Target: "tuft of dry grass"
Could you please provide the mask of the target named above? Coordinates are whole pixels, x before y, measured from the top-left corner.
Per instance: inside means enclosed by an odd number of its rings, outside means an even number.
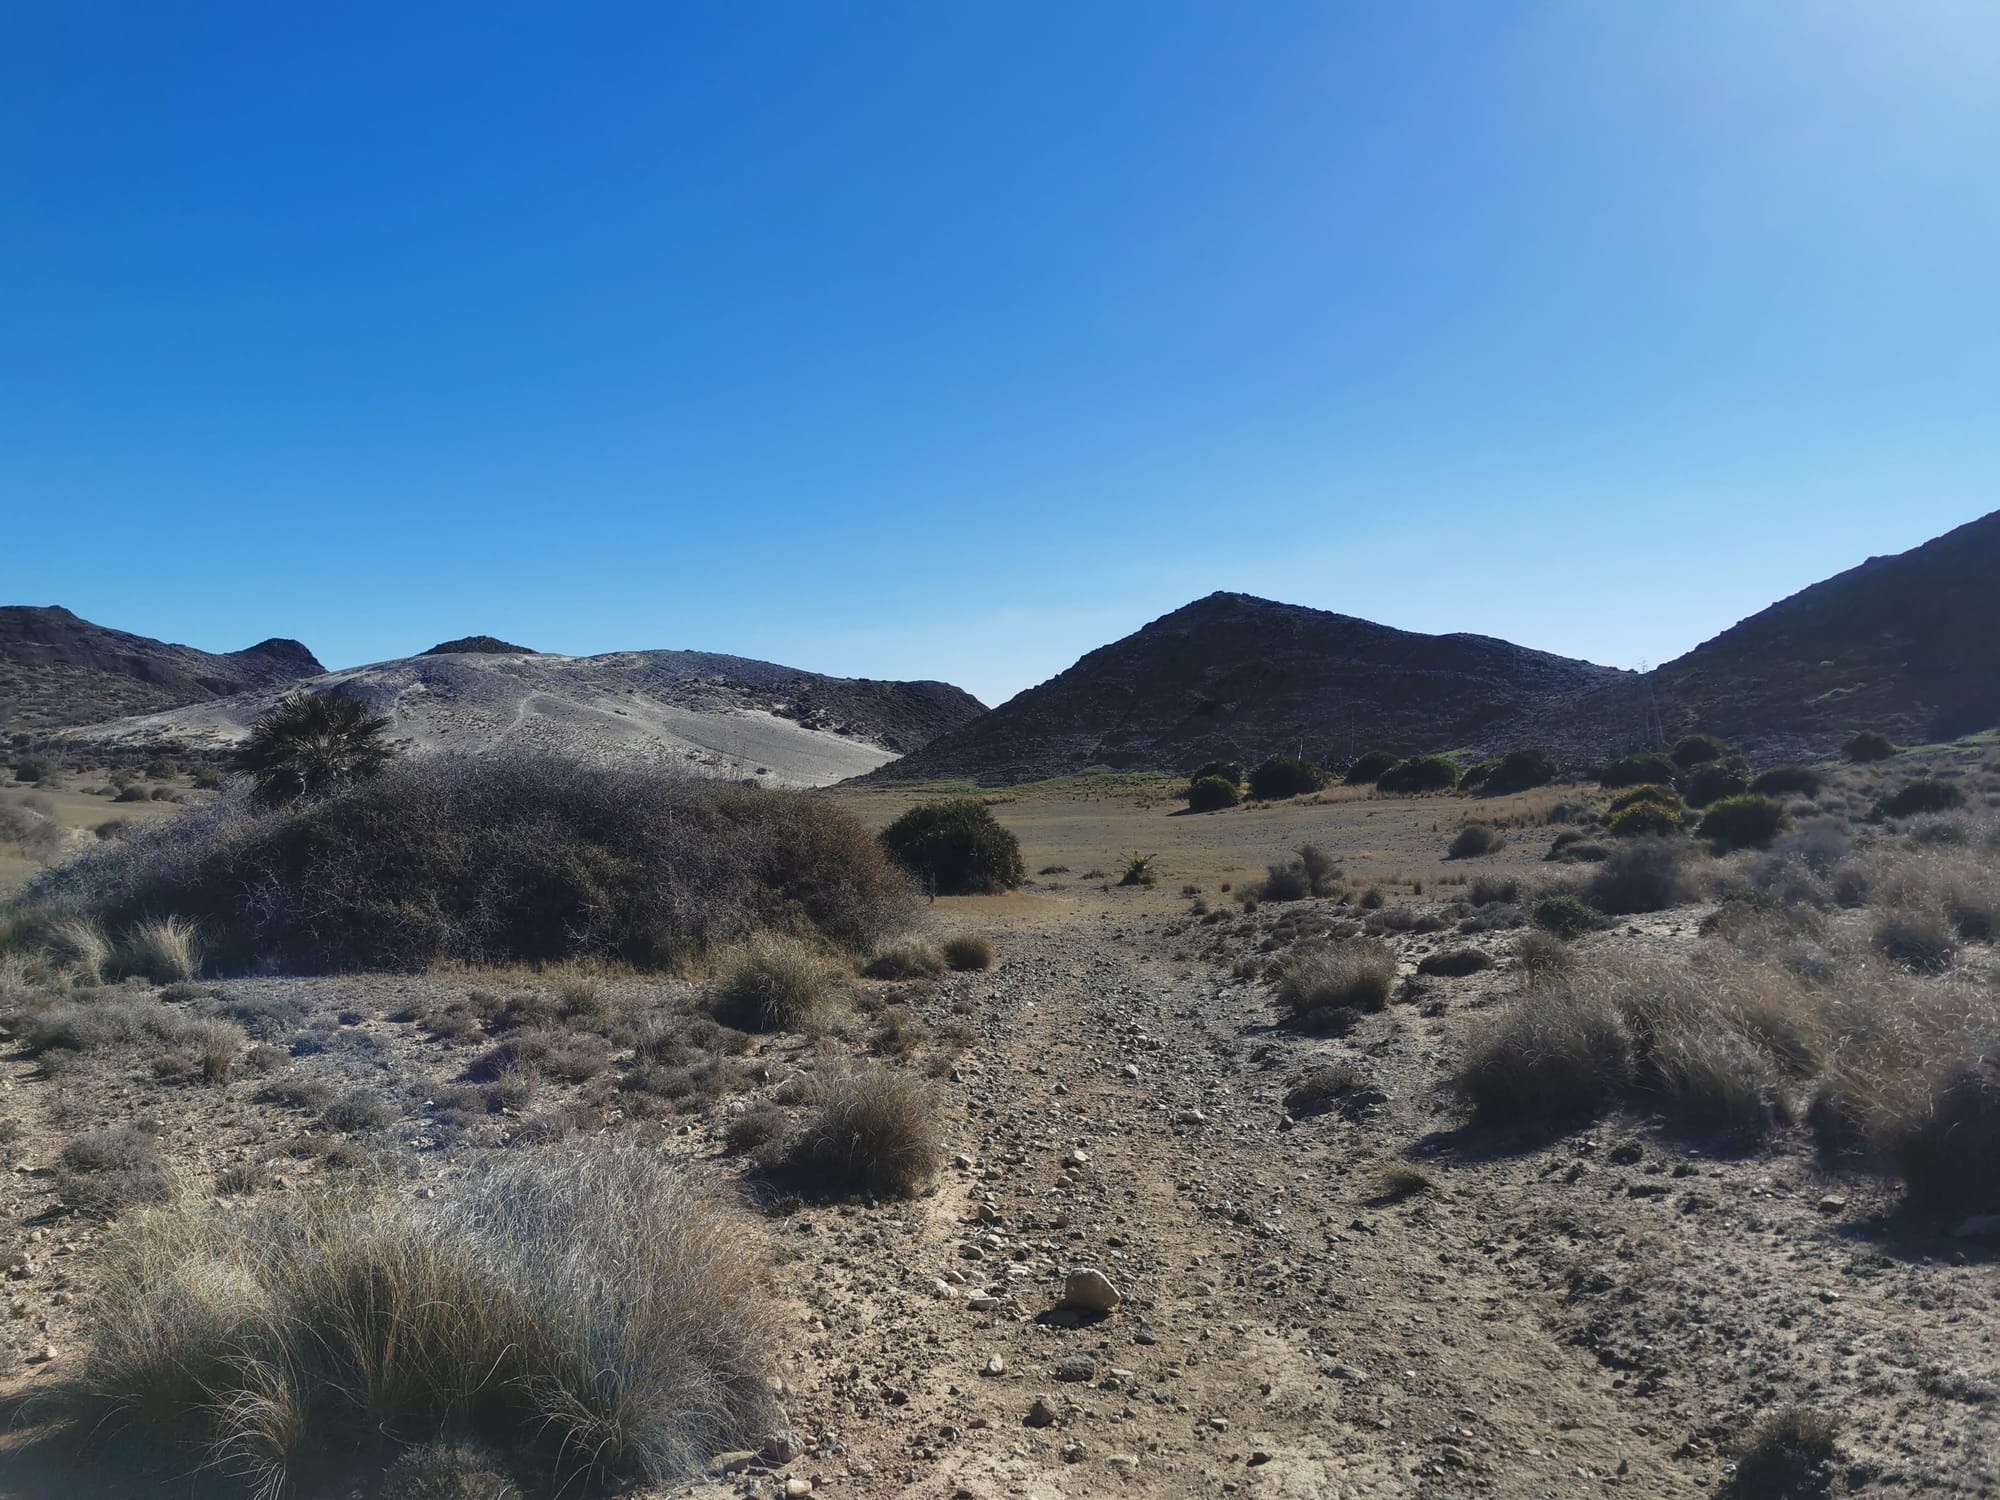
[[[60,1151],[56,1171],[57,1198],[71,1209],[95,1217],[112,1217],[139,1206],[166,1202],[173,1194],[174,1184],[166,1169],[152,1134],[130,1125],[105,1128],[72,1138]]]
[[[1806,1500],[1828,1493],[1832,1484],[1836,1443],[1842,1424],[1837,1416],[1800,1406],[1789,1406],[1771,1414],[1750,1434],[1738,1451],[1736,1471],[1724,1493],[1734,1500]]]
[[[935,948],[926,942],[915,941],[898,944],[879,950],[868,962],[863,971],[866,977],[879,980],[905,980],[937,977],[946,971],[947,961]]]
[[[711,1001],[717,1020],[746,1031],[810,1031],[819,1028],[836,997],[838,982],[833,968],[817,948],[796,939],[768,936],[750,943],[714,988]]]
[[[809,1093],[814,1112],[781,1164],[785,1174],[807,1191],[834,1196],[857,1193],[888,1197],[914,1197],[933,1179],[942,1158],[935,1100],[928,1085],[904,1072],[875,1064],[816,1078]]]
[[[138,975],[160,984],[191,981],[198,976],[201,966],[201,948],[195,924],[182,918],[170,917],[138,923],[128,930],[118,948],[117,963],[121,972]]]
[[[110,1423],[178,1461],[191,1449],[262,1496],[277,1496],[302,1472],[323,1473],[395,1433],[488,1444],[539,1484],[577,1494],[634,1484],[664,1487],[699,1471],[713,1452],[750,1443],[774,1417],[766,1364],[774,1330],[736,1220],[654,1151],[602,1144],[523,1151],[436,1203],[385,1200],[359,1192],[319,1192],[230,1214],[192,1205],[131,1220],[109,1245],[86,1355],[72,1391],[81,1421]],[[452,1494],[410,1487],[426,1467],[416,1458],[402,1461],[405,1494]]]
[[[1334,1011],[1377,1012],[1386,1007],[1398,970],[1394,952],[1378,942],[1356,941],[1306,951],[1285,960],[1277,975],[1274,999],[1293,1021],[1308,1026],[1318,1025],[1320,1018]]]
[[[995,960],[995,950],[992,941],[983,934],[966,933],[956,935],[946,940],[942,947],[943,957],[951,969],[961,972],[982,971],[991,968]]]
[[[1448,845],[1447,857],[1456,860],[1483,856],[1496,852],[1505,846],[1506,840],[1504,833],[1488,824],[1475,822],[1464,825]]]

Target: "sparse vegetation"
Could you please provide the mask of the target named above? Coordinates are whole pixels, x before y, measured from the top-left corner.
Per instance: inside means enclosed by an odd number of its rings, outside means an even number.
[[[1792,796],[1815,797],[1819,795],[1825,780],[1818,771],[1802,766],[1781,766],[1768,769],[1760,773],[1750,782],[1748,790],[1755,795],[1775,797]]]
[[[1738,1453],[1735,1473],[1725,1492],[1730,1500],[1813,1500],[1830,1492],[1834,1477],[1833,1466],[1841,1423],[1836,1416],[1800,1406],[1788,1406],[1767,1417],[1747,1439]]]
[[[893,859],[929,890],[937,894],[988,894],[1014,889],[1024,881],[1025,871],[1018,840],[996,820],[989,808],[975,798],[956,798],[914,806],[885,828],[880,840]]]
[[[1664,910],[1683,903],[1692,894],[1684,865],[1689,851],[1684,839],[1651,836],[1634,838],[1621,844],[1596,868],[1582,890],[1582,899],[1597,911],[1615,916]]]

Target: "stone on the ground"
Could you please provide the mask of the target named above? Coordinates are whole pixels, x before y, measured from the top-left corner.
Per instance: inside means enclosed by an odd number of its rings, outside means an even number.
[[[1080,1310],[1095,1312],[1108,1312],[1118,1307],[1124,1299],[1103,1272],[1094,1268],[1082,1267],[1071,1271],[1064,1281],[1063,1305]]]

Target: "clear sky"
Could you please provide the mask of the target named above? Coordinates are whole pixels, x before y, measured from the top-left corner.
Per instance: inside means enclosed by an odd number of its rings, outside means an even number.
[[[1799,586],[2000,507],[2000,7],[1987,0],[1255,4],[1020,0],[306,4],[15,0],[0,9],[0,602],[62,603],[99,622],[220,650],[292,634],[334,666],[398,656],[469,631],[573,653],[655,646],[724,650],[842,674],[948,678],[995,702],[1195,596],[1231,588],[1426,630],[1475,630],[1617,665],[1660,662]]]

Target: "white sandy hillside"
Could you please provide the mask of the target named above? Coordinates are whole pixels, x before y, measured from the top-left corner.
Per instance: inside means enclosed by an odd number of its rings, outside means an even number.
[[[485,753],[519,745],[585,758],[673,763],[703,774],[760,779],[774,785],[818,786],[864,773],[982,710],[975,700],[948,685],[840,679],[731,656],[695,652],[648,651],[570,658],[526,651],[429,654],[324,674],[292,685],[357,695],[393,720],[393,734],[415,752]],[[274,688],[69,731],[70,738],[93,743],[147,744],[177,741],[196,749],[234,744],[283,694]]]

